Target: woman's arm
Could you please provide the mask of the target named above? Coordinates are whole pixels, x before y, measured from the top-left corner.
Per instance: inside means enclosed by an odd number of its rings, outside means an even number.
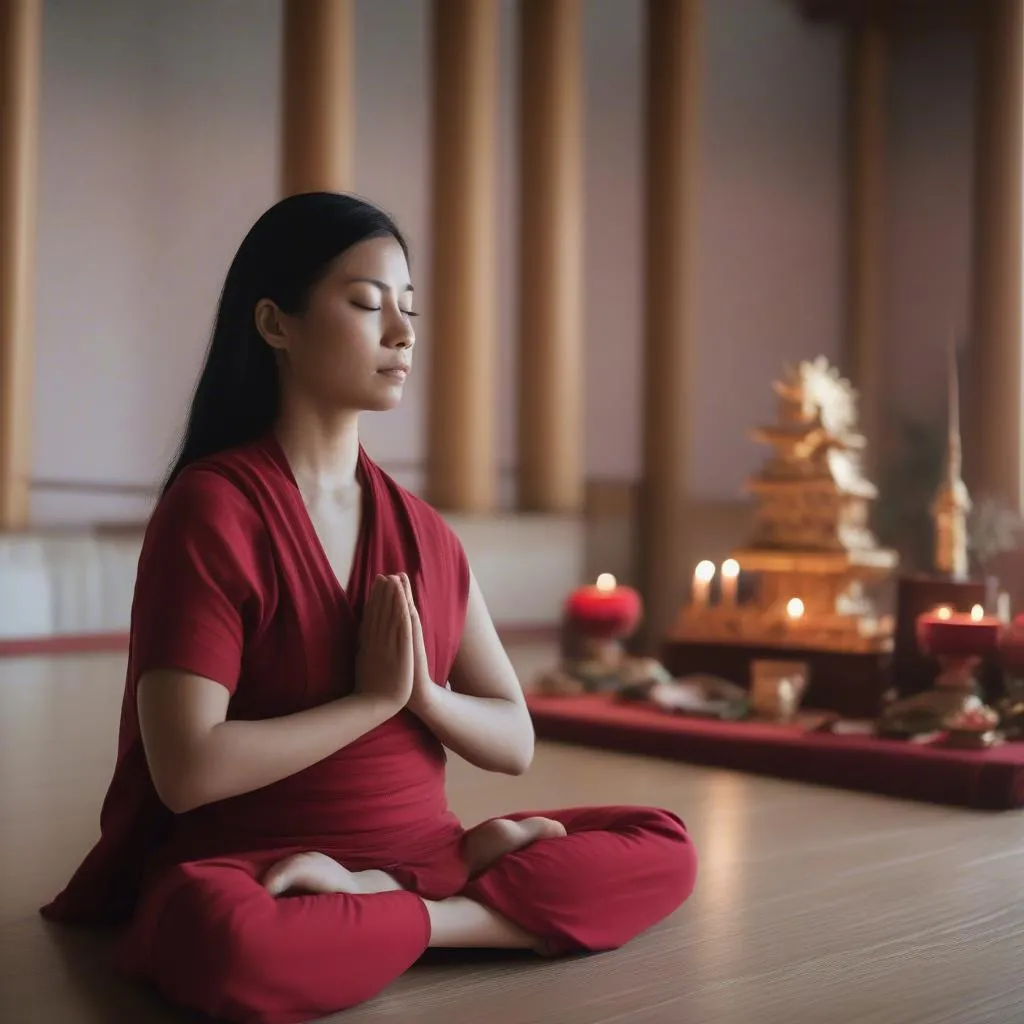
[[[397,703],[369,694],[355,694],[314,708],[283,717],[258,721],[226,720],[229,693],[221,684],[188,673],[161,670],[144,674],[138,685],[138,708],[142,737],[150,772],[159,797],[173,813],[184,813],[200,806],[268,786],[313,765],[382,724],[401,709]]]
[[[417,651],[417,671],[410,708],[450,750],[481,769],[515,775],[524,773],[532,761],[534,749],[534,730],[519,681],[497,633],[475,577],[471,574],[466,618],[459,648],[449,681],[451,689],[429,681],[419,621],[408,589],[409,601],[414,610],[412,623],[414,647]]]
[[[361,630],[357,679],[358,693],[304,711],[263,721],[226,720],[230,697],[228,689],[218,682],[182,671],[155,670],[143,674],[137,686],[138,715],[145,753],[157,793],[170,810],[180,814],[203,805],[271,785],[326,758],[394,716],[408,702],[413,682],[412,625],[403,585],[397,577],[378,577],[371,592]]]

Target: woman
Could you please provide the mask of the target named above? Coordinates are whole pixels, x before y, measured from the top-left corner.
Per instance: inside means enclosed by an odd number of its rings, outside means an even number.
[[[675,910],[693,889],[697,864],[683,823],[667,812],[640,808],[598,808],[496,818],[467,832],[447,806],[444,789],[445,747],[484,769],[519,775],[531,762],[534,738],[524,699],[457,538],[433,510],[387,477],[359,447],[357,416],[398,405],[416,341],[406,245],[389,217],[354,197],[317,193],[286,198],[261,217],[242,244],[229,271],[179,456],[147,529],[136,584],[117,763],[101,816],[101,838],[62,894],[42,912],[54,920],[128,922],[120,960],[175,1002],[229,1021],[281,1024],[313,1018],[368,1000],[432,947],[525,948],[548,954],[613,949]]]

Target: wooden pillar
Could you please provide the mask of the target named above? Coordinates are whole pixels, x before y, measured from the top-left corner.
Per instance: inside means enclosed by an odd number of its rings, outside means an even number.
[[[427,499],[440,509],[476,513],[490,513],[497,505],[496,439],[496,364],[498,340],[496,269],[496,166],[499,87],[499,11],[497,0],[435,0],[433,8],[433,248],[428,425]]]
[[[37,207],[39,90],[42,20],[42,0],[0,0],[0,529],[20,529],[28,526],[34,365],[35,246]]]
[[[846,246],[846,280],[843,370],[858,390],[861,428],[869,443],[865,461],[870,476],[876,473],[878,462],[881,420],[885,233],[884,229],[887,43],[882,27],[869,21],[850,28],[847,76],[847,183],[845,240]]]
[[[354,39],[354,0],[286,0],[284,8],[283,138],[281,167],[281,188],[284,195],[313,191],[347,191],[353,187],[354,90],[353,83]]]
[[[1022,353],[1022,275],[1024,268],[1024,228],[1022,198],[1024,187],[1024,0],[993,0],[984,8],[977,65],[979,75],[976,116],[973,296],[972,331],[968,346],[969,401],[967,405],[965,475],[974,499],[996,496],[1017,510],[1024,509],[1022,415],[1024,392]]]
[[[518,388],[518,503],[522,510],[553,513],[577,513],[583,505],[583,436],[582,298],[583,178],[582,147],[583,86],[581,0],[520,0],[520,127],[520,208]]]
[[[698,167],[698,136],[701,71],[701,0],[647,0],[646,135],[646,258],[644,287],[643,462],[639,526],[640,564],[646,608],[644,639],[649,647],[661,641],[687,591],[689,567],[684,564],[685,517],[691,459],[690,387],[694,334],[692,303],[694,291],[693,257],[697,208],[695,190]]]

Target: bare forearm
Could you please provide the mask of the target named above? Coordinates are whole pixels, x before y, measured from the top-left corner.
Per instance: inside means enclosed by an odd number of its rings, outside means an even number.
[[[379,699],[362,695],[352,695],[315,708],[282,717],[257,721],[227,720],[215,726],[185,753],[176,791],[165,796],[179,813],[210,803],[256,790],[287,778],[322,760],[366,734],[394,715],[398,709]]]
[[[534,730],[528,711],[522,703],[501,698],[479,697],[454,692],[446,687],[432,685],[428,691],[429,697],[413,707],[414,711],[448,749],[481,769],[515,775],[521,774],[531,765],[534,749]]]

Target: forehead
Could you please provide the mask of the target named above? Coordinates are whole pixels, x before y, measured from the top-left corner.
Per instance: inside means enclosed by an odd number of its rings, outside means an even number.
[[[405,254],[396,239],[391,236],[386,236],[367,240],[359,243],[340,255],[334,262],[330,272],[332,276],[336,274],[346,277],[362,277],[382,280],[395,287],[405,287],[409,281],[409,270]]]

